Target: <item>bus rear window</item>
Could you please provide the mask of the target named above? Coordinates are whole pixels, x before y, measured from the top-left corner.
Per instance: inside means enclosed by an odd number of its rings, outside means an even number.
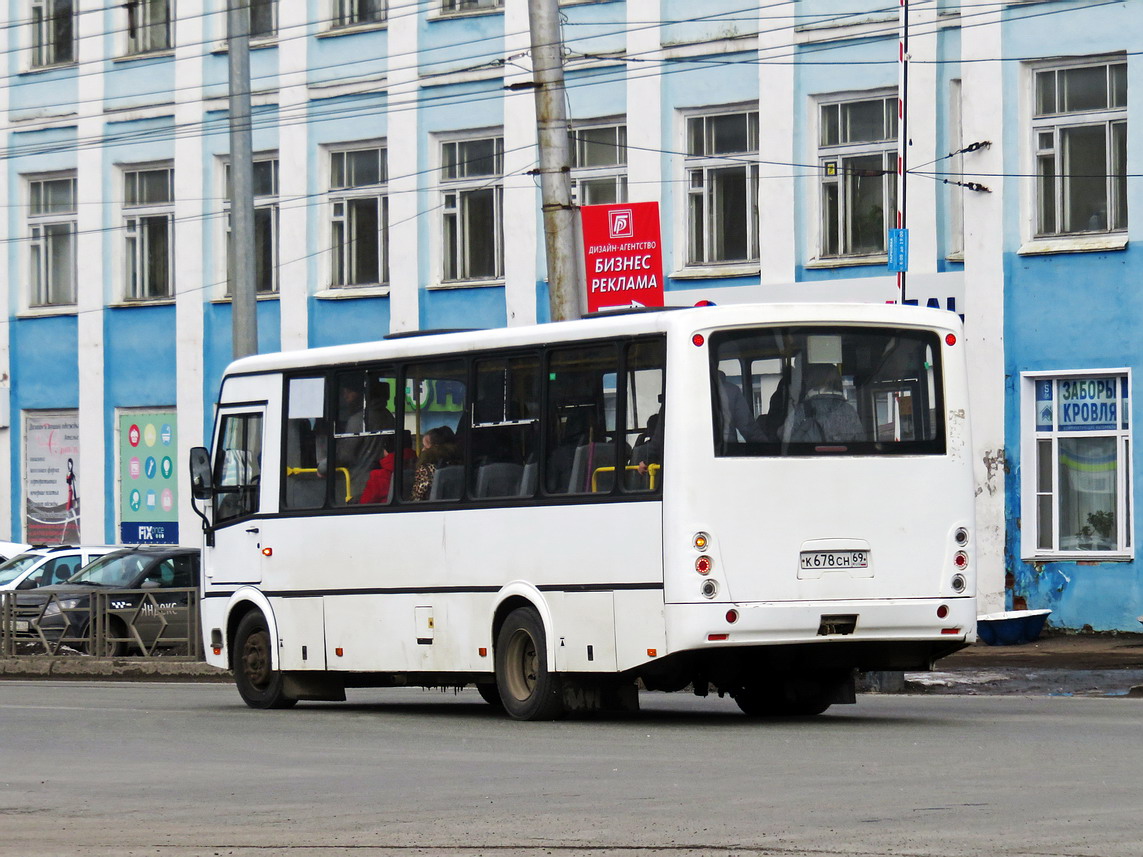
[[[715,453],[719,456],[753,456],[943,454],[945,450],[939,339],[935,332],[871,327],[799,326],[726,331],[711,336],[711,382]]]

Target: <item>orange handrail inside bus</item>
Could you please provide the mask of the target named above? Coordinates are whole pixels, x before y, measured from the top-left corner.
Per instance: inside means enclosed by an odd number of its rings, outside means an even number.
[[[597,483],[599,475],[603,473],[615,473],[616,469],[614,466],[599,467],[593,471],[591,485],[593,494],[599,491]],[[650,464],[648,467],[648,474],[650,478],[649,485],[649,490],[655,490],[656,476],[661,467],[659,464]],[[624,467],[624,471],[638,471],[638,465],[628,465]]]

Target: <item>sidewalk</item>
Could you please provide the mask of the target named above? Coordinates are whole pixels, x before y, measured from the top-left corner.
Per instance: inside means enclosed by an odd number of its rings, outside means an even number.
[[[901,693],[1009,694],[1143,697],[1143,634],[1053,634],[1049,632],[1033,643],[1013,646],[991,646],[978,642],[938,662],[932,673],[905,673]]]

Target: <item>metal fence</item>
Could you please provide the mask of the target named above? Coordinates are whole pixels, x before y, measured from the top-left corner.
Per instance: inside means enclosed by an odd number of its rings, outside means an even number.
[[[151,589],[48,592],[33,590],[0,593],[0,657],[83,655],[93,657],[161,657],[182,660],[202,660],[203,653],[197,589],[164,589]]]

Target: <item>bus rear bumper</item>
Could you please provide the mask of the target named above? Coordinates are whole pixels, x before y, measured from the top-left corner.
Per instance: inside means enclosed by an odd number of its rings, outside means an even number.
[[[853,666],[860,669],[888,669],[895,660],[894,649],[901,651],[903,661],[916,662],[918,653],[932,652],[935,658],[951,653],[976,639],[976,598],[893,599],[783,603],[779,602],[665,604],[667,645],[670,653],[744,647],[823,647],[852,651]],[[832,651],[831,658],[847,659],[840,651]]]

